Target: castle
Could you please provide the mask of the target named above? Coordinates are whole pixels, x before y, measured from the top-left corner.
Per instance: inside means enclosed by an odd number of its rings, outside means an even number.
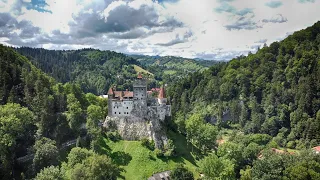
[[[144,138],[153,139],[157,148],[162,148],[165,143],[166,145],[167,139],[163,125],[163,123],[167,117],[171,116],[171,105],[168,105],[164,85],[159,89],[155,89],[158,93],[158,97],[152,97],[153,91],[147,91],[147,79],[142,77],[140,72],[133,84],[133,91],[118,91],[115,87],[111,87],[108,91],[108,116],[107,116],[103,126],[107,129],[111,130],[115,128],[119,133],[123,139],[130,140],[138,140]]]
[[[161,87],[158,94],[158,98],[152,97],[152,91],[147,91],[147,80],[142,77],[141,73],[139,73],[137,78],[133,85],[133,91],[117,91],[115,87],[111,87],[108,92],[108,117],[129,117],[135,114],[135,115],[140,114],[140,116],[140,117],[144,117],[148,114],[141,114],[145,112],[148,113],[146,110],[149,108],[155,110],[159,118],[162,119],[166,116],[171,116],[171,106],[167,104],[167,99],[165,94],[165,90],[164,86]]]

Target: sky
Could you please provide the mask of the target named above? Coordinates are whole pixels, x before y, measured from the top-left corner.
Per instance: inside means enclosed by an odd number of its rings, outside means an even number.
[[[179,56],[187,58],[196,58],[212,60],[229,60],[237,56],[245,55],[249,52],[254,52],[265,43],[268,45],[275,41],[280,41],[295,31],[300,30],[312,25],[320,20],[320,0],[0,0],[0,43],[10,46],[25,46],[50,49],[69,49],[92,48],[103,50],[110,50],[130,54],[135,54],[169,56]]]

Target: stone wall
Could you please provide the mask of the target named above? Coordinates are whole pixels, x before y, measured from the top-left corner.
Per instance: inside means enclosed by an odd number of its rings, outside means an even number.
[[[137,117],[132,116],[128,117],[111,117],[107,116],[105,121],[103,125],[107,130],[110,130],[114,128],[118,131],[122,138],[126,140],[139,140],[143,138],[153,139],[152,138],[151,124],[149,122]]]
[[[154,140],[156,148],[162,149],[167,142],[167,139],[165,127],[163,127],[163,123],[167,115],[170,115],[170,105],[152,106],[148,106],[147,108],[145,104],[137,103],[139,104],[134,104],[134,108],[130,116],[125,116],[113,117],[107,116],[105,121],[103,125],[107,130],[117,130],[123,139],[128,140],[141,140],[142,138],[146,138]]]

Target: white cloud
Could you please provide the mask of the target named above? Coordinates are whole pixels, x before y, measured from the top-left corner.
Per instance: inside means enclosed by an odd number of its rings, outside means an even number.
[[[34,9],[30,9],[21,4],[22,0],[0,0],[0,13],[8,12],[19,22],[26,20],[31,21],[34,26],[39,27],[42,34],[35,33],[35,37],[29,37],[31,33],[27,33],[21,29],[13,30],[10,36],[1,38],[0,42],[13,45],[19,45],[23,44],[54,49],[72,49],[86,47],[115,50],[123,53],[154,55],[172,55],[195,58],[217,59],[222,60],[231,58],[254,50],[265,41],[269,44],[276,40],[280,40],[287,36],[287,32],[293,32],[307,27],[320,20],[320,1],[310,1],[292,0],[282,0],[282,5],[275,8],[266,5],[270,0],[249,1],[245,0],[224,1],[218,0],[192,0],[164,1],[160,4],[153,0],[94,0],[47,0],[45,9],[50,12],[39,12]],[[28,25],[30,31],[38,28],[32,28]],[[23,4],[31,1],[23,0]]]

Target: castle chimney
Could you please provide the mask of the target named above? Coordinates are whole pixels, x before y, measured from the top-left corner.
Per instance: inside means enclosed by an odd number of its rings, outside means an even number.
[[[164,87],[163,85],[160,89],[160,91],[158,97],[160,99],[166,98],[166,96]]]
[[[142,75],[141,72],[139,72],[137,77],[138,79],[142,79]]]

